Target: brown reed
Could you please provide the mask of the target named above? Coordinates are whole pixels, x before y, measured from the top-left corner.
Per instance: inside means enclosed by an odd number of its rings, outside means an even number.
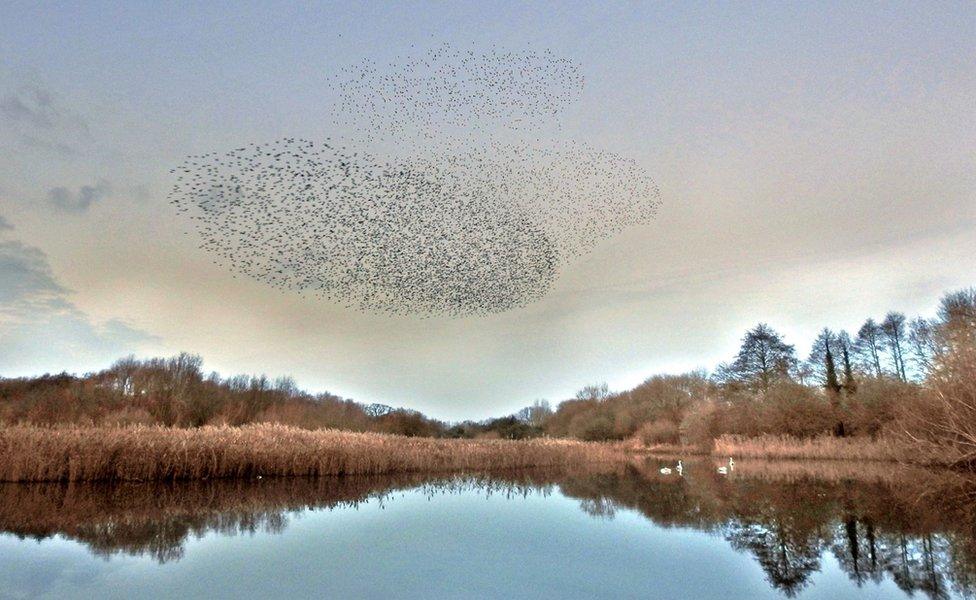
[[[743,437],[726,435],[715,439],[712,454],[718,456],[784,459],[796,459],[917,462],[903,442],[887,438],[871,439],[862,437],[852,438],[844,438],[825,436],[803,439],[790,436],[777,436]]]
[[[371,475],[388,473],[485,471],[566,465],[587,461],[607,461],[618,454],[607,445],[564,440],[449,440],[327,430],[307,430],[275,424],[258,424],[239,427],[213,426],[190,429],[143,426],[125,427],[38,426],[24,425],[0,427],[0,481],[17,482],[61,481],[161,481],[269,476]]]

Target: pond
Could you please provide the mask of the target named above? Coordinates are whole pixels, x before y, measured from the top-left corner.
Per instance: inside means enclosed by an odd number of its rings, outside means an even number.
[[[683,473],[661,474],[666,459],[642,459],[620,464],[485,475],[299,479],[115,485],[0,484],[0,598],[695,598],[971,598],[976,590],[976,539],[969,480],[888,466],[833,463],[739,461],[732,473],[722,474],[712,461],[686,461]]]

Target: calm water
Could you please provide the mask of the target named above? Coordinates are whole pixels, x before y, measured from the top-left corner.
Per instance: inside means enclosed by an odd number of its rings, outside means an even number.
[[[0,596],[16,598],[246,598],[250,597],[379,598],[784,598],[971,598],[976,587],[976,540],[969,504],[963,498],[969,485],[916,473],[840,464],[774,464],[742,461],[730,476],[719,475],[711,463],[692,463],[682,477],[659,474],[660,460],[628,465],[581,467],[572,473],[537,472],[435,480],[418,477],[295,480],[123,486],[0,485]]]

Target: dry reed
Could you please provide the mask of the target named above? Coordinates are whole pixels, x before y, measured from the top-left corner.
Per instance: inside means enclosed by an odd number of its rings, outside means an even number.
[[[270,476],[368,475],[389,473],[483,471],[567,465],[584,461],[607,461],[616,455],[607,445],[561,440],[502,441],[498,440],[449,440],[323,430],[312,431],[280,425],[263,424],[238,427],[205,427],[194,429],[155,427],[41,427],[25,425],[0,427],[0,481],[17,482],[61,481],[153,481]]]
[[[874,461],[892,461],[913,462],[910,450],[903,444],[893,440],[884,438],[873,440],[866,438],[842,438],[826,436],[802,439],[789,436],[764,436],[750,438],[726,435],[715,439],[712,455],[721,456],[784,459],[796,459]]]

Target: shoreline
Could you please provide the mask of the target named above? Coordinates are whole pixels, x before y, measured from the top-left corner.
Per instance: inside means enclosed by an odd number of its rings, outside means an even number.
[[[842,438],[824,436],[803,439],[786,436],[763,436],[751,438],[732,436],[722,436],[714,440],[713,447],[708,450],[693,446],[672,445],[664,444],[650,446],[631,441],[617,442],[622,451],[651,456],[708,456],[718,458],[734,457],[779,460],[814,460],[863,461],[928,465],[938,464],[938,461],[925,459],[906,444],[887,438],[872,439],[858,437]]]
[[[307,476],[468,473],[548,467],[564,467],[597,462],[620,462],[642,456],[693,457],[809,461],[849,461],[903,464],[936,464],[909,454],[910,448],[889,439],[829,438],[798,439],[781,437],[739,438],[724,436],[716,440],[710,452],[693,446],[666,445],[646,446],[632,440],[610,443],[544,438],[525,440],[480,440],[413,437],[323,429],[311,430],[273,424],[192,428],[76,426],[41,427],[30,425],[0,426],[0,482],[135,482]]]

